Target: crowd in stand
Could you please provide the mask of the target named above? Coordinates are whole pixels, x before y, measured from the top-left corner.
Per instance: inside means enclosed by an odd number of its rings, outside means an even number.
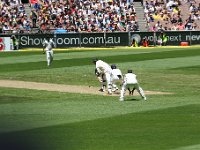
[[[156,31],[165,30],[180,31],[191,30],[195,31],[200,29],[199,25],[200,21],[200,0],[152,0],[148,1],[145,1],[144,4],[145,19],[147,20],[147,26],[148,31]]]
[[[128,31],[138,31],[139,29],[136,14],[134,7],[133,2],[120,1],[116,1],[92,0],[94,1],[86,0],[56,1],[40,1],[38,6],[33,5],[38,16],[38,23],[42,28],[42,30],[58,28],[56,29],[64,29],[68,32],[105,32],[103,31],[110,32],[117,31],[121,32]]]
[[[139,28],[137,15],[134,6],[134,0],[39,0],[34,4],[30,5],[31,12],[29,18],[26,13],[24,5],[22,4],[20,0],[0,0],[0,33],[4,33],[8,31],[13,33],[20,32],[31,32],[34,28],[39,28],[39,31],[43,33],[47,31],[50,32],[117,32],[140,31]],[[148,31],[171,30],[199,30],[200,28],[198,22],[200,22],[200,0],[148,0],[143,2],[143,4],[145,16],[144,16],[147,22],[146,27]],[[185,11],[190,12],[185,19],[184,17],[185,12],[181,9],[183,5],[187,6]]]
[[[31,23],[25,12],[24,6],[17,0],[8,0],[4,1],[0,1],[0,33],[3,33],[7,31],[12,31],[12,33],[15,33],[19,31],[20,30],[29,30],[31,27]]]
[[[139,31],[136,13],[134,8],[133,1],[115,1],[110,0],[106,1],[102,0],[92,0],[94,1],[86,0],[71,0],[67,1],[57,0],[38,0],[36,4],[31,5],[32,10],[30,18],[27,18],[22,3],[19,7],[15,2],[14,6],[12,2],[17,0],[10,0],[9,2],[5,2],[1,4],[1,10],[5,10],[7,13],[1,13],[1,19],[6,18],[3,24],[3,31],[5,31],[4,25],[7,24],[9,30],[23,29],[27,31],[31,30],[31,28],[40,27],[40,32],[54,30],[58,31],[75,32],[112,32],[116,31],[120,32],[129,31]],[[15,12],[11,11],[15,9]],[[10,14],[7,16],[4,14]],[[21,6],[22,8],[23,11],[21,11]],[[15,15],[13,18],[13,13]]]

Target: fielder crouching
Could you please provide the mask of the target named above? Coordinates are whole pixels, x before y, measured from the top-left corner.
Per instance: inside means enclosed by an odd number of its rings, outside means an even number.
[[[129,93],[129,95],[131,90],[132,93],[130,94],[133,94],[134,90],[136,89],[143,99],[146,100],[146,97],[143,90],[139,85],[138,80],[137,82],[136,76],[137,75],[133,74],[132,70],[128,70],[128,73],[124,75],[124,77],[122,87],[120,94],[120,99],[118,100],[123,101],[124,101],[124,98],[126,89],[129,89],[130,90]]]

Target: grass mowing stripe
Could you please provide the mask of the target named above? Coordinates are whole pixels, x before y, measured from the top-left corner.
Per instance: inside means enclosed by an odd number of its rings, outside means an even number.
[[[14,51],[8,51],[4,52],[0,52],[0,58],[7,58],[12,57],[25,56],[34,55],[38,55],[42,53],[41,51],[41,53],[29,51],[29,52]]]
[[[182,72],[184,74],[200,74],[200,65],[198,65],[194,66],[182,67],[173,68],[169,70],[176,71],[177,74],[177,72],[180,73]]]
[[[68,59],[83,58],[92,57],[99,56],[97,57],[104,56],[105,57],[109,56],[124,55],[145,53],[150,53],[149,51],[144,51],[128,50],[109,50],[105,51],[105,49],[102,54],[102,51],[98,51],[88,52],[87,51],[74,53],[75,52],[64,52],[62,53],[54,52],[55,58],[54,56],[54,60]],[[1,57],[1,64],[9,64],[20,63],[33,62],[44,61],[46,57],[46,56],[41,54],[41,52],[37,52],[41,55],[35,55],[30,53],[31,57],[30,56],[28,60],[27,57],[27,55],[19,55],[15,56],[13,53],[13,56],[8,58],[9,57]],[[151,52],[152,54],[153,50],[151,50]],[[157,52],[159,51],[157,48]],[[163,52],[163,49],[162,50]]]
[[[37,55],[41,55],[42,53],[42,49],[39,51],[31,51],[33,50],[25,51],[8,51],[0,52],[0,58],[3,57],[1,58],[10,57],[15,57],[22,56]],[[55,51],[55,53],[78,53],[76,52],[80,53],[78,52],[82,53],[80,52],[86,52],[90,50],[77,51],[75,50],[71,50],[69,51]]]
[[[41,150],[45,149],[52,150],[56,149],[59,150],[64,150],[67,148],[71,150],[100,150],[104,149],[115,150],[121,150],[125,148],[128,150],[148,150],[165,150],[172,149],[189,145],[196,145],[200,143],[200,127],[200,117],[199,115],[200,105],[187,105],[178,107],[159,110],[150,111],[139,113],[134,113],[99,119],[94,120],[75,123],[58,125],[23,131],[10,133],[6,134],[1,134],[0,139],[2,146],[4,143],[2,142],[11,142],[12,145],[17,143],[12,143],[11,139],[15,139],[14,141],[23,145],[19,146],[26,146],[30,147],[34,149]]]
[[[198,145],[192,145],[181,147],[176,148],[174,149],[170,149],[173,150],[199,150],[200,148],[200,144],[196,144]]]
[[[77,50],[74,48],[70,49],[66,49],[60,50],[54,49],[55,54],[56,53],[61,53],[59,54],[66,53],[83,53],[87,52],[94,53],[92,52],[97,53],[108,52],[108,53],[112,52],[113,53],[122,51],[123,52],[130,52],[130,51],[138,53],[150,52],[167,51],[174,51],[174,50],[178,51],[187,50],[196,50],[200,48],[194,47],[171,47],[167,46],[169,47],[156,47],[150,48],[152,47],[146,48],[141,48],[143,47],[138,48],[134,48],[130,47],[126,48],[122,47],[113,48],[109,49],[110,48],[104,48],[100,50],[98,48],[97,50],[93,49],[91,50],[87,48],[81,48],[81,50]],[[24,51],[6,51],[0,52],[0,58],[13,57],[23,56],[34,55],[41,55],[42,51],[42,49],[39,51],[38,49],[37,51],[29,49],[30,50]]]
[[[191,50],[185,50],[179,51],[181,50],[175,51],[167,51],[161,52],[147,53],[123,55],[103,57],[97,57],[100,59],[107,61],[108,63],[125,62],[132,62],[148,60],[160,59],[167,58],[186,57],[191,56],[195,56],[200,55],[200,51],[197,49]],[[8,64],[0,65],[0,68],[1,72],[23,71],[30,70],[37,70],[44,69],[45,65],[46,67],[46,63],[45,61],[41,61],[41,62],[20,63],[14,64]],[[69,59],[55,60],[52,66],[52,68],[68,67],[75,66],[89,65],[92,64],[91,60],[93,59],[91,58],[77,58],[73,59]]]
[[[163,70],[177,68],[181,67],[185,67],[196,66],[200,65],[200,56],[192,56],[190,57],[185,57],[173,58],[157,59],[153,60],[139,61],[135,63],[134,64],[136,70],[136,68],[140,69],[139,68],[143,70],[144,69],[152,70],[156,71],[157,69],[159,72],[161,68]],[[119,68],[131,68],[133,66],[133,62],[129,62],[125,63],[118,63]],[[188,63],[185,63],[186,62]]]
[[[10,104],[8,103],[13,104],[22,103],[33,100],[35,99],[29,97],[28,99],[28,97],[18,96],[5,96],[1,95],[0,98],[0,106],[3,104]]]

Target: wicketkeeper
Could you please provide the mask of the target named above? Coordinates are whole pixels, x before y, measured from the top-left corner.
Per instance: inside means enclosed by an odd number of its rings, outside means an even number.
[[[119,70],[115,64],[113,64],[111,65],[112,71],[111,77],[112,85],[112,91],[114,92],[118,90],[118,88],[117,84],[120,84],[122,79],[122,73],[120,69]]]

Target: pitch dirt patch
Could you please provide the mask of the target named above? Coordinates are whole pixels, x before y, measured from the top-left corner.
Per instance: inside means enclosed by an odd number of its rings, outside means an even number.
[[[66,92],[71,93],[88,94],[103,95],[107,95],[105,91],[104,93],[99,91],[98,92],[99,88],[98,87],[86,86],[70,85],[56,84],[46,83],[32,82],[26,81],[8,80],[0,80],[0,87],[18,88],[27,89],[42,90],[49,91]],[[155,91],[144,91],[146,95],[150,95],[167,94],[173,94],[171,93]],[[112,96],[119,96],[119,92],[112,94]],[[134,92],[134,95],[138,95],[138,93],[136,92]]]

